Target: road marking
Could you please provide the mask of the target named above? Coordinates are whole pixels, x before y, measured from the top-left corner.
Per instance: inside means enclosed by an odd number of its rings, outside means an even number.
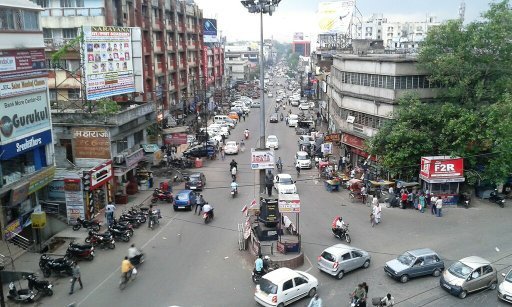
[[[305,255],[304,255],[306,259],[310,265],[310,267],[305,271],[306,273],[310,271],[313,267],[313,266],[309,258]]]
[[[116,268],[114,271],[101,282],[88,294],[79,302],[78,303],[78,307],[82,304],[96,291],[108,280],[112,278],[112,276],[116,273],[118,273],[119,268]],[[144,248],[160,234],[169,224],[175,220],[174,216],[170,221],[165,224],[156,234],[143,245],[142,244],[142,248]]]

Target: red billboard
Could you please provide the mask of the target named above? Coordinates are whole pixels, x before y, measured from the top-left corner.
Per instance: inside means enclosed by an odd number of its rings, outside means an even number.
[[[47,76],[46,65],[46,61],[44,49],[33,49],[31,50],[0,50],[0,81],[13,80],[27,79],[35,77]]]
[[[420,176],[424,179],[447,179],[452,178],[463,177],[463,158],[458,157],[440,156],[436,156],[432,157],[421,157],[421,167]]]
[[[187,144],[187,134],[185,133],[173,133],[165,136],[165,138],[164,143],[167,144],[172,145],[176,145]]]

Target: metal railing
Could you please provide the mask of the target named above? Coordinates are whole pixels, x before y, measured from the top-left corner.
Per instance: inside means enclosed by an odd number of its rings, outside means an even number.
[[[29,250],[33,244],[33,241],[31,241],[24,237],[16,233],[12,233],[11,232],[12,236],[8,241],[8,242],[13,244],[25,250]]]

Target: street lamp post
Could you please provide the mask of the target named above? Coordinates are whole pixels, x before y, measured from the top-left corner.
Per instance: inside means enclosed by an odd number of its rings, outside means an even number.
[[[260,123],[259,144],[260,149],[265,149],[265,110],[264,75],[264,53],[263,22],[263,14],[268,13],[271,17],[281,0],[244,0],[240,3],[251,13],[260,13],[260,64],[260,94],[261,98],[260,113]],[[263,192],[263,188],[265,187],[265,170],[260,170],[260,192]]]

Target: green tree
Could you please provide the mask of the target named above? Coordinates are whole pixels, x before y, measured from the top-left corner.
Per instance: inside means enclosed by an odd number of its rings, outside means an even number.
[[[288,67],[290,71],[295,72],[298,70],[299,59],[299,55],[296,53],[291,53],[291,51],[288,55],[287,59]]]
[[[512,112],[512,73],[512,12],[508,0],[490,4],[490,9],[482,15],[483,19],[464,26],[459,21],[450,21],[430,31],[420,51],[419,66],[425,69],[431,74],[430,81],[442,87],[437,102],[426,103],[411,95],[400,99],[393,115],[394,120],[387,122],[368,143],[370,152],[379,157],[382,165],[393,173],[408,177],[418,173],[421,156],[436,155],[460,156],[465,158],[466,176],[469,182],[474,182],[478,179],[494,183],[499,183],[512,172]]]
[[[109,98],[104,98],[100,99],[95,102],[96,108],[98,112],[99,113],[106,116],[109,115],[115,114],[120,111],[120,107],[117,103],[117,102]]]

